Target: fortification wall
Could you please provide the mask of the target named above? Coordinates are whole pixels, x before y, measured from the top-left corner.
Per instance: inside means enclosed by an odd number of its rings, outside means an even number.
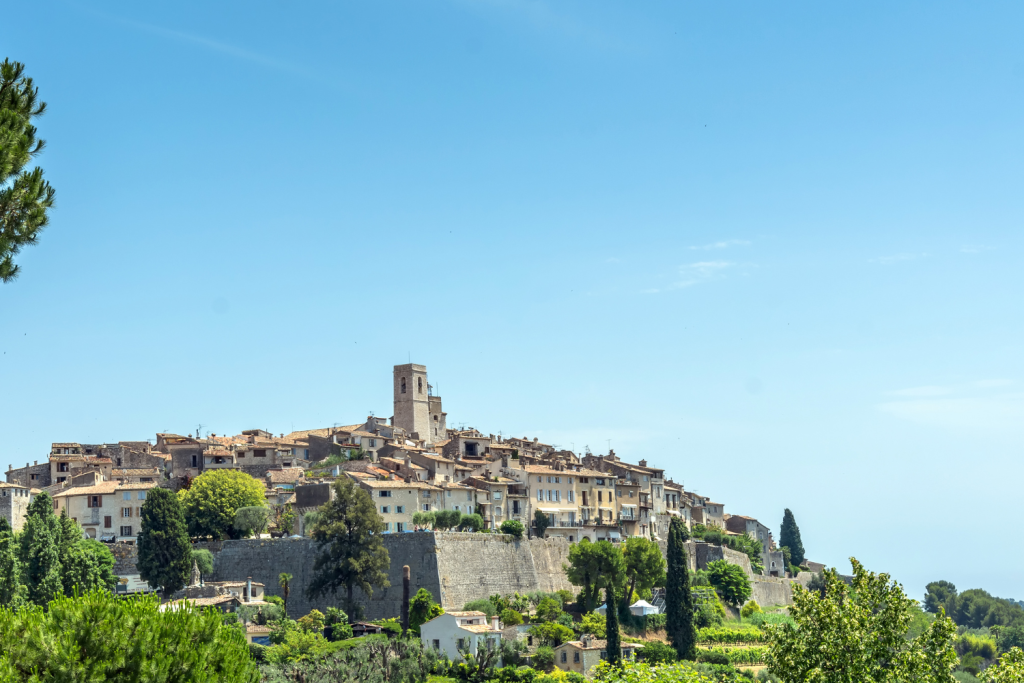
[[[773,577],[756,576],[751,579],[752,594],[750,599],[756,601],[762,608],[778,605],[789,605],[793,604],[791,583],[789,579]]]
[[[383,541],[390,555],[389,588],[375,588],[371,597],[356,589],[354,597],[364,607],[364,618],[398,617],[402,599],[402,566],[408,564],[411,569],[411,593],[425,587],[447,610],[460,609],[467,602],[497,593],[552,591],[564,588],[571,589],[560,566],[567,560],[568,544],[564,539],[538,539],[515,541],[501,534],[448,533],[418,532],[386,535]],[[289,598],[289,611],[293,616],[306,614],[313,608],[323,611],[330,606],[340,606],[345,596],[343,590],[336,595],[309,600],[304,592],[312,580],[316,549],[311,539],[248,539],[199,544],[214,554],[214,572],[211,581],[243,580],[247,577],[264,584],[267,595],[281,595],[277,577],[284,571],[293,575]]]

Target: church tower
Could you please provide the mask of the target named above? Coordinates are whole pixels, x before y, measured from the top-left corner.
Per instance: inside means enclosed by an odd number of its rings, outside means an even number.
[[[442,422],[442,430],[444,420],[439,397],[432,396],[427,381],[427,371],[425,366],[412,363],[394,366],[394,425],[403,428],[415,439],[423,439],[427,445],[444,439],[445,432],[438,429],[439,437],[435,436],[434,420]],[[432,417],[432,408],[435,413]]]

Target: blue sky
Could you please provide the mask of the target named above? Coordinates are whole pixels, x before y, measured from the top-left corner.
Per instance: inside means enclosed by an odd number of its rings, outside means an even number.
[[[259,426],[279,433],[391,414],[391,365],[412,360],[426,365],[453,424],[541,440],[655,462],[687,486],[778,529],[785,506],[794,509],[810,558],[847,568],[849,555],[894,575],[917,598],[931,579],[1021,599],[1019,534],[1024,426],[1022,272],[1024,60],[1018,31],[1024,10],[1017,3],[640,3],[452,0],[448,2],[332,3],[54,3],[44,18],[28,5],[8,8],[0,33],[1,54],[26,63],[51,108],[38,125],[50,148],[40,159],[59,201],[39,245],[22,252],[22,277],[0,289],[0,466],[45,459],[51,441],[103,442],[152,438],[157,431],[234,433]]]

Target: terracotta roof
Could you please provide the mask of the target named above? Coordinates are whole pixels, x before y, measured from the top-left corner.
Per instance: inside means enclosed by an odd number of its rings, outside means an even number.
[[[607,648],[607,640],[602,640],[592,639],[587,647],[580,641],[569,641],[560,646],[555,647],[562,647],[566,645],[570,645],[579,649],[590,650],[599,650]],[[642,647],[642,645],[635,643],[622,642],[620,646],[624,649],[630,649]]]
[[[65,461],[69,462],[76,461],[83,461],[86,459],[84,455],[78,454],[51,454],[49,458],[50,461]]]
[[[3,482],[0,482],[0,488],[30,488],[19,484],[15,484]]]
[[[73,487],[66,489],[60,493],[54,495],[54,497],[66,497],[84,495],[113,495],[120,486],[117,482],[106,482],[93,486]],[[155,486],[155,484],[146,484],[141,486],[150,487]]]
[[[479,633],[486,632],[491,632],[498,633],[501,631],[494,631],[490,625],[482,624],[475,624],[471,625],[459,625],[459,628],[473,632]]]
[[[190,603],[196,606],[211,606],[220,604],[224,602],[233,601],[237,601],[242,602],[240,597],[233,595],[221,595],[207,598],[186,598],[168,603],[169,604],[179,604]]]
[[[155,476],[160,474],[161,470],[158,468],[125,468],[121,469],[112,469],[112,476],[116,477],[121,476],[129,477],[134,476]]]
[[[213,449],[208,449],[203,452],[203,455],[210,456],[223,456],[230,457],[233,453],[233,451],[225,448],[211,448]]]
[[[293,467],[281,469],[271,469],[266,472],[267,479],[272,483],[293,483],[298,480],[304,478],[305,470],[299,467]]]
[[[63,448],[68,447],[81,447],[81,444],[74,442],[69,442],[67,443],[52,443],[52,447],[59,447]]]
[[[105,464],[110,463],[112,464],[112,460],[108,457],[104,456],[86,456],[85,459],[90,462],[93,463]]]
[[[436,487],[424,482],[407,482],[400,480],[379,480],[369,479],[367,480],[360,480],[359,483],[373,488],[408,488],[436,490]]]
[[[144,483],[124,483],[118,484],[117,489],[118,491],[125,490],[148,490],[159,486],[154,482],[146,482]]]
[[[265,633],[269,633],[273,632],[273,628],[265,625],[251,624],[246,625],[246,631],[248,634]]]
[[[487,617],[486,613],[479,611],[446,611],[445,614],[457,617],[474,617],[478,616]]]

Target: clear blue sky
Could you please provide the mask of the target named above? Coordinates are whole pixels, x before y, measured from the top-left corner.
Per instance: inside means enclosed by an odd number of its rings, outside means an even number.
[[[50,441],[106,442],[152,438],[157,431],[234,433],[254,426],[282,432],[391,414],[391,366],[409,360],[426,364],[453,423],[602,452],[655,462],[688,487],[779,529],[784,507],[794,509],[809,557],[848,569],[847,556],[895,575],[916,598],[936,578],[1023,599],[1019,534],[1024,426],[1022,217],[1024,66],[1020,3],[517,2],[395,2],[381,3],[54,3],[44,15],[28,3],[5,9],[0,54],[26,63],[51,111],[38,124],[50,147],[41,160],[59,201],[39,245],[22,252],[22,277],[0,290],[0,466],[45,459]]]

